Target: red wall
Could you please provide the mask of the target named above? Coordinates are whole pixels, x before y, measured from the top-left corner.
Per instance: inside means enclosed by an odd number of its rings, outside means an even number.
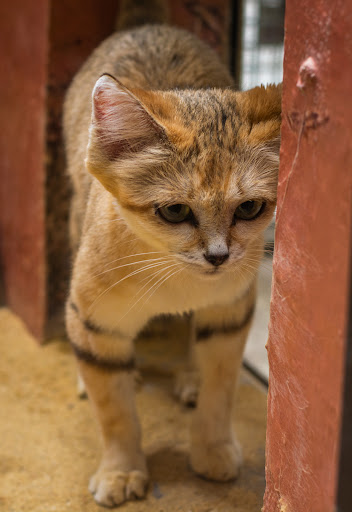
[[[46,265],[45,260],[45,198],[44,191],[45,173],[44,169],[45,149],[44,135],[45,131],[45,94],[48,45],[48,0],[38,0],[31,2],[24,0],[13,0],[0,3],[0,63],[1,68],[0,95],[1,100],[0,119],[0,263],[4,278],[7,302],[31,327],[36,336],[41,334],[45,316],[46,303],[45,282]]]
[[[263,512],[333,512],[335,502],[346,328],[351,224],[352,156],[352,108],[351,85],[352,55],[352,4],[343,0],[287,0],[284,75],[282,138],[274,264],[274,272],[268,350],[270,369],[268,411],[266,489]]]

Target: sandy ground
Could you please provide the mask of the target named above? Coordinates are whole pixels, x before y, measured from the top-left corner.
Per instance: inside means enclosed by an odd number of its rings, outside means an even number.
[[[0,310],[0,512],[96,512],[102,509],[95,504],[87,489],[87,482],[99,462],[100,446],[88,401],[76,397],[76,377],[74,360],[67,342],[57,340],[39,348],[19,320],[5,308]],[[205,481],[194,475],[188,465],[188,427],[192,413],[175,401],[172,395],[172,371],[181,359],[177,343],[169,337],[167,342],[149,338],[139,343],[140,361],[143,379],[142,384],[137,392],[137,403],[142,425],[144,445],[151,477],[147,499],[122,505],[121,510],[128,512],[260,512],[264,487],[264,459],[266,396],[247,373],[242,374],[236,410],[235,426],[244,451],[244,464],[237,483],[222,484]]]

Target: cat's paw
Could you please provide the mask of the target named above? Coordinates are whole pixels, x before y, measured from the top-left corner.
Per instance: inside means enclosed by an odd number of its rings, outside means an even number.
[[[237,478],[239,474],[240,466],[242,462],[242,451],[238,441],[230,441],[226,442],[216,443],[210,444],[194,442],[191,451],[191,465],[195,473],[205,478],[212,480],[225,482]]]
[[[199,388],[199,376],[197,372],[192,370],[184,370],[176,374],[175,381],[174,394],[179,400],[182,404],[188,407],[195,407],[197,403]]]
[[[96,474],[92,476],[89,485],[89,490],[93,495],[96,502],[101,505],[108,507],[113,507],[121,504],[127,500],[141,499],[145,496],[147,488],[148,479],[147,474],[139,470],[135,470],[130,472],[124,472],[116,470],[99,469]]]

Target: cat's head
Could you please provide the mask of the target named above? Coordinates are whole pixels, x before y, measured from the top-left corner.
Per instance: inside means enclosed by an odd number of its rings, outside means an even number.
[[[93,94],[93,111],[86,165],[88,169],[117,200],[122,215],[131,229],[155,250],[168,252],[201,272],[210,273],[218,270],[231,270],[261,238],[264,230],[270,222],[275,207],[278,169],[281,114],[281,86],[258,87],[246,92],[216,89],[168,91],[164,92],[128,89],[109,75],[103,75],[96,84]]]

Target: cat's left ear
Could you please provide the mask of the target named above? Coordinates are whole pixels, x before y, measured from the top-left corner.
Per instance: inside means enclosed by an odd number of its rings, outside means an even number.
[[[239,132],[239,138],[243,140],[245,146],[255,148],[259,148],[264,151],[266,148],[269,155],[278,162],[280,145],[281,111],[282,84],[277,85],[272,85],[256,87],[250,90],[239,93],[237,100],[239,111],[241,118],[241,126]]]
[[[116,181],[120,175],[131,170],[159,163],[165,159],[167,154],[167,137],[164,128],[148,110],[147,106],[131,91],[112,76],[105,74],[96,82],[92,96],[92,117],[86,163],[88,169],[109,191],[114,192],[116,188]],[[144,91],[139,93],[149,99],[149,95],[154,94]]]

